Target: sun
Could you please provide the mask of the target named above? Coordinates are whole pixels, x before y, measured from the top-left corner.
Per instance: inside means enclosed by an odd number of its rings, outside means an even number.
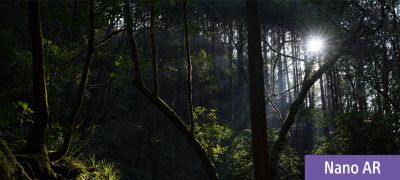
[[[324,45],[323,40],[319,38],[311,38],[307,43],[307,47],[310,52],[312,53],[316,53],[321,52],[322,48],[323,50]]]

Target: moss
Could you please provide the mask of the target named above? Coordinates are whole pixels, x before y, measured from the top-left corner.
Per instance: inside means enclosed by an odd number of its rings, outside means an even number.
[[[45,147],[44,148],[44,153],[40,153],[32,154],[28,155],[33,159],[33,161],[36,165],[36,171],[40,173],[39,177],[49,179],[54,179],[56,176],[52,169],[47,155],[47,151]]]
[[[14,155],[11,152],[7,145],[4,141],[0,139],[0,179],[14,180],[15,179],[21,180],[30,179],[21,166],[16,160]]]
[[[23,167],[30,177],[34,178],[43,179],[57,179],[57,175],[54,172],[49,161],[46,147],[43,144],[42,146],[34,148],[29,149],[28,150],[26,146],[22,154],[20,155],[16,155],[16,157],[18,161]]]
[[[55,163],[53,166],[53,168],[56,173],[64,178],[69,179],[78,179],[79,176],[84,173],[87,173],[85,164],[81,161],[78,160],[71,157],[65,157],[65,158],[59,161],[58,160],[56,165]]]

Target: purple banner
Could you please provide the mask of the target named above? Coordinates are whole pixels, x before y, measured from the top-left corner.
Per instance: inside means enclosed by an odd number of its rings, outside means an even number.
[[[400,180],[400,155],[305,155],[305,180]]]

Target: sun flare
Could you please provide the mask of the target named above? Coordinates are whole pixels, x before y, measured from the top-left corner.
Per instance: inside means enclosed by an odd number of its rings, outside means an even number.
[[[307,47],[309,51],[313,53],[317,53],[321,51],[323,48],[324,44],[322,39],[318,38],[312,38],[308,41],[307,46],[309,47]]]

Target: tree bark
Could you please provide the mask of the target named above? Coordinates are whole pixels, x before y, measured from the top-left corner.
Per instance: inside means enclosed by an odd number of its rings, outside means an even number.
[[[188,27],[187,10],[187,0],[183,0],[184,20],[185,43],[185,52],[187,64],[187,89],[188,103],[187,101],[188,106],[188,110],[190,125],[190,129],[193,134],[194,134],[194,125],[195,127],[193,116],[193,108],[192,85],[192,65],[190,55],[189,33]]]
[[[389,58],[387,55],[388,48],[387,47],[387,42],[386,38],[382,38],[381,41],[381,46],[383,55],[382,60],[382,66],[381,70],[382,74],[382,87],[384,96],[389,96],[389,83],[390,65]],[[383,111],[384,115],[388,115],[390,112],[391,111],[390,104],[385,97],[383,100]]]
[[[284,68],[284,60],[286,60],[286,58],[278,54],[277,53],[278,58],[277,59],[278,73],[277,71],[278,77],[277,79],[278,83],[278,93],[283,91],[287,89],[285,87],[286,81],[285,83]],[[281,94],[279,98],[278,105],[280,112],[282,112],[282,114],[286,114],[286,105],[287,101],[286,98],[286,94],[284,93],[285,94]],[[280,44],[285,41],[285,35],[282,33],[277,34],[278,38],[277,45],[280,46],[278,50],[279,50],[280,53],[282,50],[285,51],[285,44]],[[285,52],[282,53],[285,54]]]
[[[230,108],[230,122],[233,123],[235,117],[234,116],[234,79],[233,56],[233,46],[234,36],[233,27],[233,23],[232,21],[229,25],[228,42],[228,49],[229,67],[230,71],[229,82]]]
[[[237,22],[237,30],[238,38],[236,46],[237,56],[237,66],[238,84],[236,92],[237,96],[236,96],[234,104],[236,105],[235,109],[242,109],[239,111],[235,111],[235,119],[232,125],[235,130],[242,130],[246,128],[247,128],[247,124],[246,120],[245,115],[247,112],[245,107],[246,105],[246,98],[247,92],[245,88],[246,82],[246,74],[244,68],[244,51],[245,37],[244,33],[245,31],[243,26],[241,22]]]
[[[44,135],[47,128],[48,121],[49,117],[46,84],[45,77],[44,56],[43,51],[42,34],[40,16],[40,0],[33,0],[29,2],[29,20],[30,32],[32,40],[31,42],[32,48],[31,50],[32,54],[32,69],[33,85],[32,89],[33,97],[33,126],[30,132],[30,134],[27,140],[27,150],[31,153],[43,153],[44,148]]]
[[[150,9],[151,7],[150,28],[150,38],[152,51],[152,55],[153,79],[153,92],[157,97],[159,94],[159,90],[158,75],[157,56],[157,52],[155,38],[155,15],[156,17],[155,8],[156,4],[155,0],[152,0]]]
[[[32,108],[34,112],[33,115],[33,124],[29,136],[28,136],[26,145],[21,152],[27,155],[19,155],[17,158],[19,162],[24,162],[24,164],[28,164],[35,174],[33,178],[46,179],[55,179],[56,177],[50,165],[46,147],[44,141],[45,134],[47,127],[49,118],[48,105],[45,75],[44,54],[43,49],[41,25],[40,14],[40,0],[33,0],[28,3],[29,9],[29,23],[31,39],[32,65],[32,76],[33,84],[32,91],[33,103]]]
[[[321,111],[324,113],[326,113],[326,100],[325,96],[324,81],[323,75],[322,74],[319,80],[320,89],[321,103]],[[329,127],[329,123],[327,123],[325,127],[322,129],[324,129],[324,133],[326,137],[328,142],[330,141]],[[321,62],[319,59],[319,67],[321,67]]]
[[[286,80],[288,92],[288,102],[285,103],[285,113],[286,115],[287,104],[292,102],[291,88],[291,85],[289,77],[289,67],[287,62],[287,60],[288,62],[287,57],[284,57],[285,73]],[[286,48],[284,48],[283,51],[284,54],[286,54]]]
[[[252,141],[252,145],[254,168],[254,178],[257,180],[273,180],[269,157],[268,146],[267,126],[266,121],[264,85],[263,70],[263,60],[261,48],[260,31],[260,27],[258,17],[257,0],[247,0],[246,4],[247,14],[247,24],[248,32],[247,30],[248,44],[249,75],[250,103],[251,127]]]

